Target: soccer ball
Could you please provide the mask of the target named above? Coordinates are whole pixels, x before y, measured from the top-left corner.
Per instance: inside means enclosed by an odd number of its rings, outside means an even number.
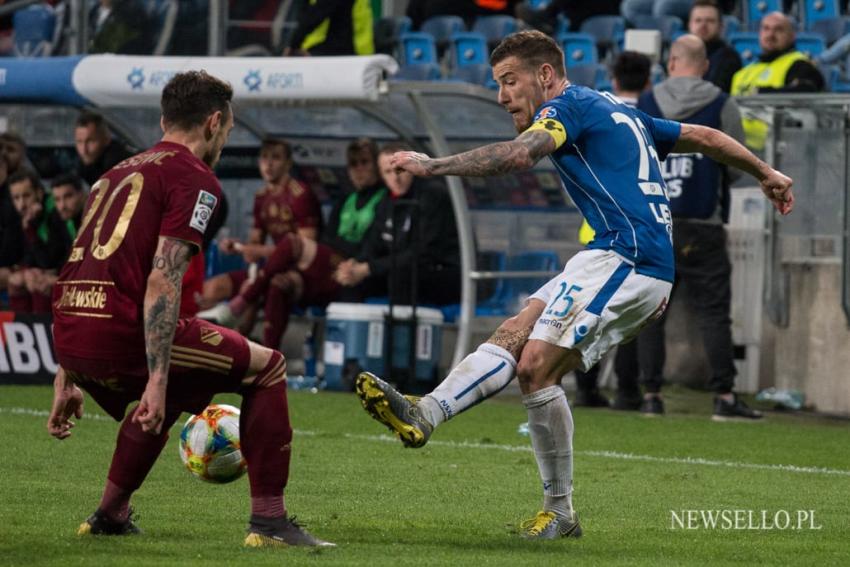
[[[191,416],[186,422],[181,432],[179,446],[180,458],[184,465],[191,473],[205,481],[215,483],[229,483],[241,477],[248,467],[240,449],[239,428],[240,409],[224,404],[211,404],[201,414]]]

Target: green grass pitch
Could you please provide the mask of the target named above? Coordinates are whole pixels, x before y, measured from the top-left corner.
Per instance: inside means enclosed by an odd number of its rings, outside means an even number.
[[[0,460],[0,565],[133,565],[491,565],[847,565],[850,560],[850,427],[846,421],[773,414],[762,424],[711,423],[709,396],[675,389],[668,398],[669,416],[657,420],[605,410],[576,410],[574,502],[586,533],[580,540],[525,542],[514,533],[514,526],[539,510],[542,496],[529,440],[516,432],[526,415],[518,399],[507,397],[484,403],[440,428],[425,449],[405,450],[362,410],[354,394],[293,392],[289,400],[296,433],[286,507],[315,534],[338,544],[336,549],[245,550],[241,545],[249,509],[247,477],[223,486],[204,484],[182,469],[177,453],[178,425],[157,465],[133,501],[144,535],[131,538],[77,538],[75,528],[97,505],[118,428],[90,399],[71,439],[58,443],[44,429],[53,389],[47,387],[0,387],[0,431],[4,446]],[[797,511],[814,511],[814,520],[795,530],[680,528],[671,514],[689,510],[753,510],[759,526],[761,510],[789,512],[796,527]],[[238,404],[238,396],[224,396],[220,401]]]

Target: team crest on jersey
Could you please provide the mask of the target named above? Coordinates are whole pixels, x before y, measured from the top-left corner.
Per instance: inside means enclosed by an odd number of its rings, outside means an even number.
[[[204,234],[211,217],[215,206],[217,202],[217,198],[212,194],[206,191],[201,190],[195,205],[190,223],[190,227],[195,229]]]
[[[552,118],[556,117],[557,113],[556,109],[553,107],[545,107],[540,110],[534,120],[535,121],[541,120],[547,118]]]
[[[212,328],[208,327],[202,327],[200,331],[200,338],[203,343],[209,344],[213,346],[218,346],[222,342],[223,338],[221,334],[216,330]]]

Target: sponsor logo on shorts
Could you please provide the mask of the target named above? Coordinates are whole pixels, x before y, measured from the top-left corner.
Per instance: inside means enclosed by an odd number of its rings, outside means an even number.
[[[553,319],[546,319],[542,318],[538,320],[539,324],[546,326],[555,328],[559,330],[563,328],[563,322]]]
[[[200,330],[200,336],[201,342],[214,346],[218,346],[222,342],[223,338],[221,334],[216,330],[212,328],[206,327],[202,327]]]
[[[195,229],[204,234],[211,217],[215,206],[217,202],[217,198],[212,194],[206,191],[201,190],[198,197],[192,216],[190,223],[190,227]]]
[[[577,344],[583,340],[587,335],[589,331],[588,327],[585,325],[577,325],[574,330],[574,338],[573,345]]]

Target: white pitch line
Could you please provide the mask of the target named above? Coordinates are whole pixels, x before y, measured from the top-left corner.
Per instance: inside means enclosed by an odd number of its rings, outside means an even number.
[[[698,457],[664,457],[609,451],[585,450],[575,452],[576,455],[619,460],[627,460],[669,464],[678,464],[789,472],[801,474],[818,474],[850,477],[850,470],[779,464],[765,464],[706,459]],[[516,445],[430,440],[427,445],[459,449],[478,449],[530,453],[533,449],[527,445]],[[0,407],[0,413],[45,417],[49,415],[49,411],[17,407]],[[377,442],[400,443],[395,437],[386,435],[343,434],[345,438],[357,440]],[[114,421],[110,417],[99,414],[85,414],[81,420]],[[296,429],[295,435],[318,436],[320,432]]]

